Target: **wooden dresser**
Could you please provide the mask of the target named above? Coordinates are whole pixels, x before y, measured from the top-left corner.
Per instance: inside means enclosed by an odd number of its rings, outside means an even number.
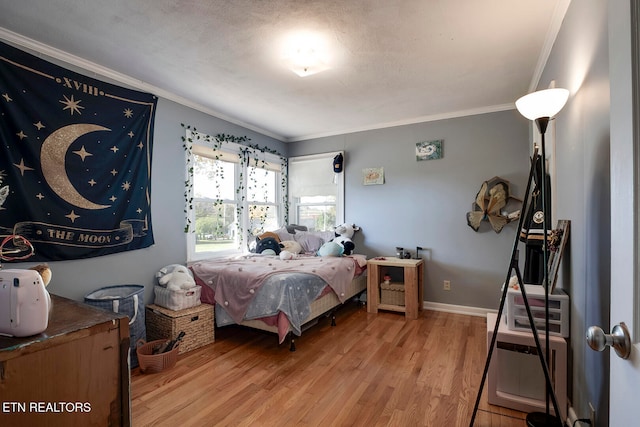
[[[24,338],[0,337],[0,426],[130,426],[130,376],[128,360],[129,342],[129,331],[128,318],[124,315],[112,313],[78,302],[51,294],[52,310],[48,328],[41,334]]]

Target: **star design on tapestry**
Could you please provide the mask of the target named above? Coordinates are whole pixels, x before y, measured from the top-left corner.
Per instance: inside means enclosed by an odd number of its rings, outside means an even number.
[[[74,151],[73,152],[73,153],[79,155],[83,162],[84,162],[85,158],[89,156],[90,156],[94,155],[86,151],[85,146],[83,145],[80,150]]]
[[[131,138],[133,138],[134,134],[131,130],[127,135]]]
[[[118,147],[114,146],[110,149],[114,154],[118,152],[116,151],[119,151]]]
[[[13,101],[7,93],[5,93],[1,96],[4,98],[5,98],[6,102],[10,102]]]
[[[20,140],[26,139],[24,138],[27,138],[27,136],[22,130],[18,133],[15,134],[19,137]]]
[[[43,125],[41,121],[37,121],[39,122],[32,124],[39,130],[41,130],[46,127]]]
[[[80,109],[84,109],[84,107],[78,104],[82,101],[80,100],[75,100],[73,95],[72,94],[70,99],[65,95],[63,95],[63,96],[65,100],[60,100],[59,102],[66,106],[63,109],[63,111],[68,109],[69,111],[70,109],[70,114],[73,115],[75,111],[76,112],[80,115],[82,114],[81,113]]]
[[[126,182],[122,184],[122,189],[126,191],[130,190],[131,186],[131,183],[127,181]]]
[[[30,170],[34,170],[34,168],[29,167],[24,164],[24,159],[21,159],[21,160],[19,164],[12,164],[16,167],[21,171],[21,176],[24,176],[24,172]]]
[[[123,111],[125,118],[129,118],[133,117],[133,110],[130,109],[130,108],[128,108]]]
[[[66,215],[64,216],[70,219],[73,224],[77,218],[80,218],[80,216],[75,213],[73,209],[68,215]]]

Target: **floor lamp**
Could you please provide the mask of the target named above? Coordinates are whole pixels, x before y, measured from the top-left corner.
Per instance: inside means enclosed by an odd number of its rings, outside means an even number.
[[[524,117],[535,122],[541,135],[541,170],[542,180],[541,187],[543,222],[543,284],[545,295],[545,347],[547,367],[550,359],[549,324],[549,279],[548,269],[549,247],[547,236],[548,225],[551,218],[548,218],[547,196],[545,192],[547,187],[545,134],[550,120],[563,108],[568,99],[569,91],[561,88],[552,88],[531,93],[520,98],[515,103],[518,110]],[[549,402],[550,386],[547,381],[545,394],[546,412],[534,412],[527,415],[527,426],[531,427],[552,426],[561,426],[562,423],[556,410],[556,416],[550,415]]]
[[[546,169],[543,155],[541,162],[542,175],[541,192],[543,202],[542,213],[544,239],[543,244],[543,284],[545,288],[545,312],[546,358],[543,354],[534,319],[529,304],[519,267],[518,248],[519,237],[515,238],[509,266],[502,291],[497,318],[487,356],[481,382],[469,426],[473,427],[479,406],[481,397],[498,334],[499,324],[501,320],[508,288],[506,284],[510,281],[512,271],[515,271],[528,317],[537,352],[545,378],[546,413],[533,412],[527,416],[527,426],[531,427],[556,426],[561,427],[562,423],[558,416],[551,416],[549,408],[549,396],[553,404],[556,415],[560,413],[551,382],[548,366],[550,348],[548,332],[549,321],[548,304],[548,253],[547,226],[549,218],[544,215],[546,211]],[[561,89],[554,89],[545,91],[535,92],[520,99],[516,103],[518,110],[526,117],[536,122],[542,135],[542,148],[544,154],[545,146],[545,141],[544,137],[549,120],[562,109],[568,98],[568,91]],[[530,189],[534,177],[536,166],[539,160],[538,147],[535,147],[531,161],[531,166],[520,217],[518,227],[518,233],[522,230],[531,195]]]

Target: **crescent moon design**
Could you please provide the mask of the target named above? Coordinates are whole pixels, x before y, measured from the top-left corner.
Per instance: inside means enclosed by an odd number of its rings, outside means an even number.
[[[65,160],[66,153],[73,142],[78,138],[83,135],[91,132],[103,130],[110,131],[110,129],[98,125],[88,124],[75,124],[62,127],[55,131],[46,138],[41,148],[41,168],[44,177],[50,187],[56,194],[69,203],[81,208],[93,210],[107,208],[111,205],[100,205],[92,202],[81,195],[72,184],[67,174]]]

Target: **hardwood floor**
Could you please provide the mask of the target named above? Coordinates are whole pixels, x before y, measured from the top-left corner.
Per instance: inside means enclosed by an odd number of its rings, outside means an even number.
[[[296,340],[297,351],[290,353],[287,342],[279,346],[275,335],[235,326],[216,329],[215,343],[182,355],[173,369],[155,374],[141,374],[138,369],[132,370],[132,418],[134,426],[166,425],[173,426],[423,426],[469,426],[486,356],[486,322],[484,318],[423,310],[418,320],[405,321],[402,314],[387,312],[368,314],[365,307],[350,302],[336,313],[337,327],[330,327],[330,319],[324,319]],[[486,385],[474,426],[521,427],[526,425],[523,413],[487,404]]]

